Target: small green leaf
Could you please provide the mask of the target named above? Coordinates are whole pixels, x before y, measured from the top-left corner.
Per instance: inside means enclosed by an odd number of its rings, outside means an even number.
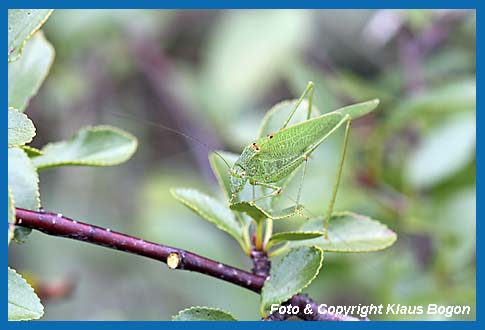
[[[230,152],[218,151],[217,153],[211,152],[209,156],[210,165],[227,200],[231,199],[231,185],[228,165],[231,167],[238,157],[239,155]],[[249,227],[253,220],[245,214],[235,212],[235,216],[241,224],[243,228],[242,230],[245,242],[244,246],[250,251]],[[248,189],[243,189],[234,200],[238,201],[242,198],[249,198]]]
[[[14,231],[15,227],[14,224],[16,219],[15,216],[15,204],[13,199],[13,195],[11,190],[9,186],[8,189],[8,243],[9,245],[14,235]]]
[[[218,308],[202,307],[190,307],[192,308],[185,309],[181,311],[176,315],[172,317],[172,321],[237,321],[237,319],[232,315],[230,313]]]
[[[226,163],[220,158],[223,157],[230,167],[231,167],[238,157],[238,155],[230,152],[218,151],[217,154],[212,151],[209,155],[209,159],[211,167],[217,179],[219,184],[225,195],[227,199],[231,199],[231,186],[229,170]]]
[[[23,145],[32,141],[32,140],[35,135],[35,128],[31,120],[24,114],[13,108],[8,108],[8,146],[9,148]]]
[[[39,181],[37,170],[25,152],[19,148],[8,148],[8,184],[11,190],[16,207],[32,210],[38,210],[40,206]],[[17,226],[14,233],[15,239],[17,241],[23,241],[26,236],[31,233],[31,229]]]
[[[375,99],[368,101],[351,105],[343,107],[339,109],[335,110],[335,112],[338,112],[343,114],[344,115],[350,115],[351,119],[353,120],[361,117],[371,112],[376,109],[379,103],[379,99]]]
[[[282,126],[292,110],[298,100],[287,100],[279,103],[273,106],[265,115],[261,123],[258,133],[258,138],[264,137],[268,134],[273,133],[281,129]],[[299,106],[298,110],[294,114],[292,118],[289,123],[289,126],[293,125],[297,123],[305,121],[307,117],[308,101],[304,99]],[[311,118],[321,115],[319,111],[313,103],[312,108],[312,114]]]
[[[385,225],[369,217],[350,212],[334,213],[329,223],[328,234],[328,239],[322,237],[303,242],[289,242],[290,247],[306,245],[316,245],[320,247],[325,251],[336,252],[366,252],[382,250],[392,245],[397,240],[397,235]],[[300,229],[302,231],[316,231],[324,229],[324,217],[319,217],[308,220]]]
[[[19,148],[8,148],[8,186],[11,188],[16,207],[32,210],[38,210],[40,206],[39,192],[38,185],[39,181],[37,171],[31,160],[30,160],[25,152]]]
[[[268,248],[273,245],[289,241],[298,241],[312,239],[323,236],[325,232],[311,231],[303,232],[297,231],[293,231],[295,232],[285,232],[277,233],[271,236],[271,237],[267,244],[267,248]]]
[[[87,127],[82,129],[68,140],[48,144],[42,149],[43,155],[33,158],[34,165],[40,170],[48,168],[67,165],[80,166],[111,166],[119,164],[129,159],[137,149],[137,141],[135,137],[128,133],[116,128],[108,126],[97,126],[95,127]]]
[[[286,301],[296,294],[300,293],[306,287],[316,278],[322,266],[323,258],[323,252],[320,248],[312,246],[304,246],[290,250],[286,256],[277,264],[273,266],[270,272],[270,278],[266,280],[262,289],[261,298],[261,313],[265,315],[265,311],[269,309],[272,304],[280,304]]]
[[[49,17],[53,10],[49,9],[12,9],[8,11],[8,61],[12,62],[18,59],[20,56],[27,40],[42,26]]]
[[[230,209],[248,214],[249,216],[257,222],[267,219],[279,220],[283,219],[288,218],[297,214],[299,210],[303,209],[303,207],[297,208],[294,206],[286,208],[282,210],[269,212],[258,205],[252,202],[247,202],[245,201],[243,202],[234,203],[230,205]]]
[[[39,299],[30,285],[14,270],[8,267],[8,320],[18,320],[16,321],[38,319],[43,315],[44,309]]]
[[[229,208],[219,201],[194,189],[176,188],[178,189],[171,189],[171,194],[181,203],[214,225],[221,230],[226,232],[238,241],[245,250],[246,247],[243,241],[243,235],[241,226]]]
[[[32,97],[36,94],[47,75],[54,59],[54,49],[50,43],[46,40],[42,32],[38,31],[26,45],[23,55],[18,61],[9,64],[8,71],[8,103],[10,107],[13,107],[23,112],[28,105]]]

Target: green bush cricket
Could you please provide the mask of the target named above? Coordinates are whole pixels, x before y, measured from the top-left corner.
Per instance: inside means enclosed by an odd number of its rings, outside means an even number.
[[[313,82],[309,82],[305,90],[294,106],[289,115],[279,130],[258,139],[245,147],[238,159],[230,169],[231,189],[232,196],[231,202],[244,187],[247,182],[253,186],[253,200],[249,203],[253,205],[256,201],[281,194],[282,189],[276,183],[289,176],[303,164],[303,169],[295,207],[273,217],[268,213],[270,219],[276,219],[291,216],[297,213],[301,207],[299,204],[304,176],[308,157],[327,139],[342,126],[345,125],[345,133],[341,156],[332,195],[326,216],[324,232],[327,236],[328,222],[333,212],[347,147],[351,121],[367,114],[375,109],[380,101],[376,99],[344,107],[311,119],[314,86]],[[289,126],[288,124],[300,105],[309,94],[309,98],[306,121]],[[272,193],[255,198],[254,189],[255,185],[272,189]],[[240,203],[232,203],[230,207],[238,211]]]
[[[190,139],[204,146],[220,157],[229,169],[231,190],[230,208],[236,211],[249,213],[253,218],[282,219],[296,214],[303,208],[299,205],[308,157],[327,139],[342,126],[346,126],[343,146],[335,182],[329,206],[327,211],[324,232],[327,237],[328,221],[332,215],[344,162],[350,129],[351,120],[364,116],[375,109],[380,101],[376,99],[351,105],[311,118],[314,87],[313,83],[309,82],[305,90],[293,107],[279,130],[258,139],[245,147],[243,151],[232,167],[228,163],[222,156],[200,140],[190,135],[160,124],[143,121],[144,123],[161,128]],[[275,212],[270,212],[259,207],[254,208],[256,201],[279,195],[283,189],[277,183],[284,179],[289,179],[303,163],[303,169],[295,206]],[[306,120],[289,126],[290,121],[302,103],[309,94]],[[232,203],[248,182],[253,188],[253,200]],[[254,187],[259,186],[272,189],[271,193],[256,198]],[[128,117],[120,114],[113,113],[118,116]],[[131,118],[130,119],[140,121],[139,119]]]

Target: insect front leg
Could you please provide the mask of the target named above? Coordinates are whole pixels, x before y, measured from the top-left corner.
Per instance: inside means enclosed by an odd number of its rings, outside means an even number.
[[[271,189],[273,189],[274,190],[270,193],[257,198],[258,199],[253,199],[253,202],[259,201],[260,200],[278,195],[281,193],[282,189],[281,187],[263,182],[259,182],[257,181],[253,183],[253,187],[257,185],[260,186]]]

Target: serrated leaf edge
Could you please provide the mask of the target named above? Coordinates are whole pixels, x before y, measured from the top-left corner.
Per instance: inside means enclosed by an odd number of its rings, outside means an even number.
[[[231,314],[231,313],[224,310],[220,308],[203,306],[193,306],[179,311],[176,315],[172,316],[172,320],[175,321],[175,318],[181,314],[181,313],[196,309],[205,309],[223,312],[223,313],[227,314],[237,321],[238,319]]]
[[[285,298],[278,301],[272,302],[272,304],[280,304],[283,302],[300,293],[312,283],[319,274],[321,270],[323,265],[324,255],[324,250],[317,246],[313,245],[308,247],[313,248],[320,252],[320,259],[318,268],[314,275],[305,285],[301,287],[301,289],[296,292],[289,295]],[[261,302],[260,311],[262,315],[267,315],[266,312],[266,306],[264,306]],[[288,252],[279,263],[280,265],[283,261],[292,250],[299,249],[297,248],[293,248],[288,251]],[[263,293],[264,288],[264,284],[262,290]],[[261,292],[261,299],[263,295]]]
[[[216,202],[221,202],[211,196],[198,191],[198,190],[191,188],[185,188],[179,187],[181,188],[172,188],[169,190],[171,195],[178,201],[185,206],[191,210],[196,213],[210,223],[214,225],[219,229],[223,231],[235,239],[241,246],[246,251],[246,246],[243,239],[242,234],[244,230],[239,222],[237,222],[241,231],[241,237],[237,237],[230,232],[224,227],[213,221],[209,215],[193,205],[188,202],[176,193],[176,189],[185,189],[195,191],[205,195],[210,198],[214,199]]]
[[[97,126],[86,126],[82,128],[66,140],[63,140],[55,142],[51,142],[47,144],[42,148],[42,152],[49,146],[68,141],[74,138],[80,131],[85,130],[89,130],[93,132],[108,130],[119,134],[133,141],[134,145],[133,149],[125,158],[115,162],[107,162],[85,161],[65,161],[49,163],[48,165],[40,166],[37,167],[38,170],[42,170],[55,167],[64,166],[87,166],[100,167],[115,166],[123,163],[130,159],[136,151],[138,147],[138,139],[132,134],[118,128],[112,126],[106,125],[99,125]]]
[[[35,174],[35,183],[37,188],[35,194],[36,203],[36,207],[35,211],[36,211],[40,208],[41,204],[40,197],[40,186],[39,188],[40,181],[38,172],[36,167],[30,158],[27,154],[23,149],[18,147],[15,147],[10,149],[15,149],[15,148],[19,149],[22,153],[24,153],[33,170]],[[14,201],[15,200],[15,196],[13,196]]]
[[[360,253],[375,252],[383,250],[393,245],[397,240],[397,233],[392,230],[388,226],[381,222],[368,216],[367,216],[350,211],[340,211],[338,212],[334,212],[330,221],[334,221],[334,217],[340,218],[338,217],[352,216],[358,218],[364,219],[377,224],[383,227],[392,234],[392,239],[386,244],[381,247],[377,248],[361,249],[357,251],[355,250],[328,249],[326,248],[320,247],[323,251],[327,252],[346,253]]]
[[[219,172],[219,171],[216,170],[215,157],[219,157],[214,153],[212,152],[208,157],[211,168],[218,182],[219,186],[223,192],[226,198],[230,198],[230,192],[225,189],[224,186],[224,181],[222,177]],[[220,152],[218,151],[217,151],[218,153]]]
[[[45,23],[49,18],[54,10],[55,9],[51,9],[47,14],[43,20],[37,25],[23,41],[19,49],[17,56],[11,59],[9,55],[8,58],[8,63],[11,63],[17,61],[22,55],[24,48],[26,44],[33,36]]]
[[[41,318],[44,314],[44,307],[41,302],[41,301],[30,284],[22,277],[20,273],[18,273],[15,269],[8,267],[8,270],[10,270],[20,277],[29,288],[36,298],[36,299],[40,305],[42,310],[39,316],[38,317],[30,318],[18,318],[12,319],[8,318],[9,322],[10,320],[15,321],[21,321],[36,320]]]
[[[22,116],[32,125],[33,129],[33,134],[31,138],[30,136],[30,139],[26,141],[21,145],[15,144],[11,144],[13,145],[8,144],[8,148],[21,147],[21,148],[26,144],[31,142],[36,135],[36,128],[31,119],[25,114],[19,110],[14,107],[9,106],[8,109],[8,111],[12,111],[16,112]],[[10,129],[10,127],[7,128]]]
[[[50,61],[44,74],[40,76],[40,78],[34,88],[32,92],[32,96],[30,98],[34,97],[38,92],[43,83],[47,77],[50,71],[56,56],[55,48],[53,46],[47,39],[44,34],[43,31],[36,31],[29,39],[29,40],[33,38],[35,34],[39,34],[39,37],[43,39],[52,52],[52,56]],[[28,106],[29,98],[23,105],[22,103],[22,108],[18,110],[23,113],[24,111]],[[23,47],[22,50],[23,52]]]

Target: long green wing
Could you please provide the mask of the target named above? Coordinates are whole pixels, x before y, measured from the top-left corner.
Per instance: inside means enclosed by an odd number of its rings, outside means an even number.
[[[272,160],[293,158],[303,154],[308,148],[330,132],[344,117],[341,113],[333,112],[286,128],[268,136],[261,138],[256,141],[256,145],[259,150],[255,158],[262,160]]]
[[[296,124],[257,140],[255,146],[259,149],[255,158],[268,161],[279,160],[288,160],[288,158],[293,158],[303,154],[308,148],[326,135],[348,114],[354,120],[369,113],[375,109],[379,103],[378,99],[368,101],[359,103],[343,107],[334,111],[312,119]]]
[[[379,103],[379,99],[374,99],[372,100],[355,104],[343,107],[334,111],[340,113],[345,116],[346,114],[350,115],[350,116],[352,120],[359,118],[375,110]]]

